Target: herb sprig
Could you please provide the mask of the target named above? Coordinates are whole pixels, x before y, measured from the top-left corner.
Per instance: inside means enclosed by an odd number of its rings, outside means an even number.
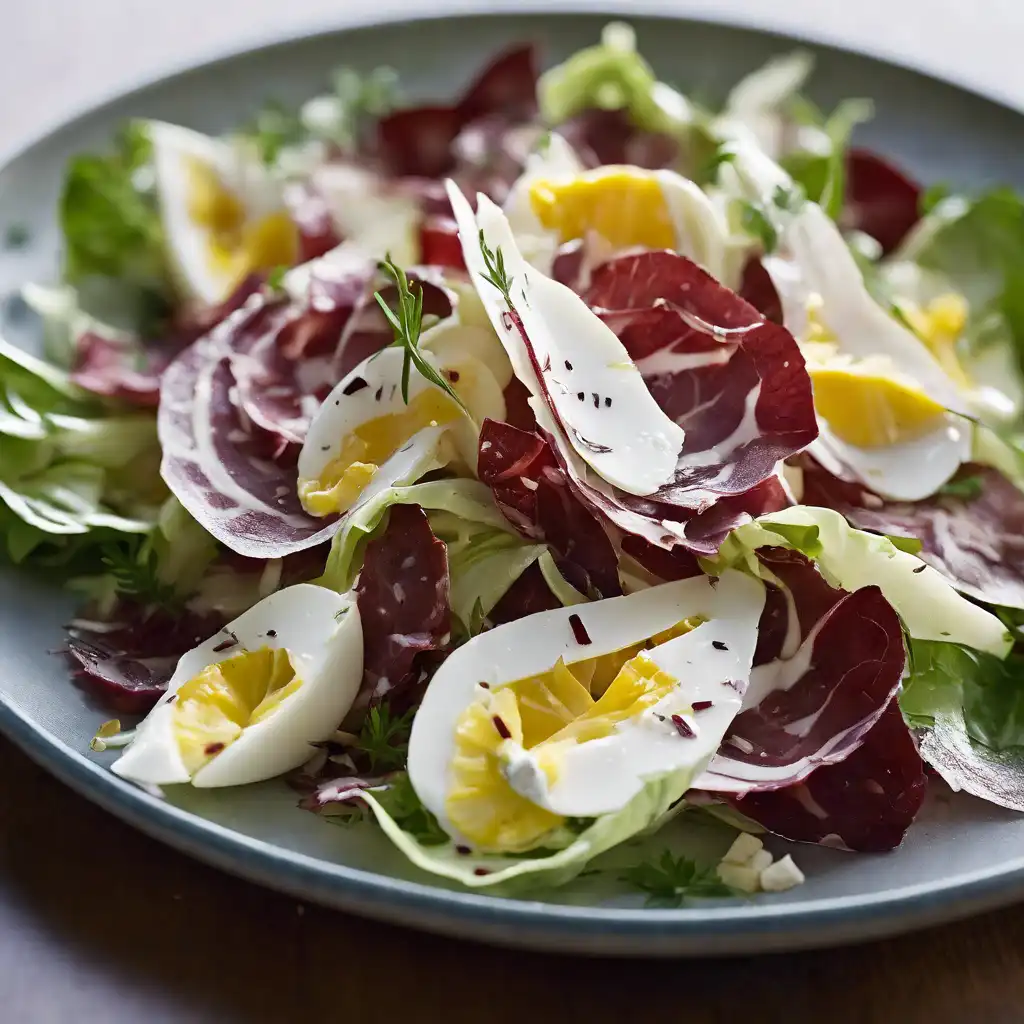
[[[174,587],[160,579],[157,553],[146,541],[123,544],[109,544],[104,546],[100,558],[114,582],[115,589],[118,594],[133,598],[145,604],[157,605],[164,608],[174,608],[180,605],[181,598]]]
[[[396,775],[390,780],[386,789],[373,790],[373,796],[399,827],[423,845],[443,845],[449,842],[450,838],[442,828],[432,813],[423,806],[411,784],[408,775],[404,772]]]
[[[414,708],[396,717],[387,705],[370,707],[362,726],[356,746],[369,758],[371,772],[384,773],[402,768],[406,765]]]
[[[945,496],[962,498],[970,501],[981,497],[983,490],[982,478],[977,475],[970,475],[948,482],[939,488],[938,494]]]
[[[702,867],[692,860],[684,856],[675,856],[666,849],[658,860],[637,865],[628,869],[620,876],[620,880],[645,893],[648,906],[679,907],[686,900],[692,898],[733,897],[737,892],[734,888],[721,881],[713,867]]]
[[[483,230],[481,228],[479,235],[480,246],[487,273],[481,276],[501,293],[511,311],[513,307],[511,296],[511,291],[514,277],[508,275],[505,267],[504,258],[500,246],[495,250],[491,249],[487,244]]]
[[[444,391],[469,416],[469,411],[450,383],[424,356],[419,347],[423,315],[423,290],[421,285],[410,286],[407,275],[388,257],[379,264],[380,269],[394,280],[397,291],[397,309],[392,309],[379,291],[375,293],[375,298],[393,329],[395,336],[394,344],[403,348],[404,358],[401,382],[401,392],[404,402],[409,404],[409,383],[412,366],[427,380]]]

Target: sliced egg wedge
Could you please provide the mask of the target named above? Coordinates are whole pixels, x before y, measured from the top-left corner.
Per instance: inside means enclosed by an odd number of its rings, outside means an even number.
[[[935,493],[971,455],[972,439],[968,397],[929,345],[880,306],[866,288],[863,277],[838,227],[817,204],[807,201],[788,202],[781,209],[775,196],[792,194],[793,182],[782,169],[754,146],[739,141],[733,145],[734,159],[722,169],[723,180],[741,197],[757,199],[776,221],[779,245],[762,259],[782,302],[784,323],[801,344],[813,382],[821,436],[808,447],[813,457],[838,478],[859,480],[878,494],[895,500],[918,501]]]
[[[112,768],[121,777],[144,784],[161,785],[189,783],[202,788],[242,785],[274,777],[301,765],[312,754],[312,745],[331,736],[352,704],[361,682],[363,653],[362,628],[358,609],[352,598],[306,583],[273,593],[180,659],[167,691],[140,726],[135,738]]]
[[[214,304],[225,300],[238,282],[250,272],[294,265],[298,254],[298,232],[282,203],[281,187],[254,155],[235,145],[173,124],[153,121],[147,125],[152,146],[157,198],[171,266],[184,294],[203,303]]]
[[[632,494],[647,495],[673,480],[685,432],[661,410],[619,339],[574,292],[528,265],[521,255],[506,217],[487,197],[479,195],[476,215],[454,182],[448,182],[449,195],[457,221],[466,264],[495,331],[505,347],[515,373],[539,403],[544,401],[539,374],[544,376],[544,389],[554,406],[568,442],[583,461],[608,482]],[[499,256],[510,288],[510,297],[529,346],[511,314],[502,292],[492,283],[494,266]]]
[[[670,170],[650,170],[628,165],[610,165],[584,171],[565,154],[566,142],[553,133],[547,149],[534,155],[512,189],[503,209],[529,262],[547,274],[558,245],[578,239],[600,240],[605,256],[636,248],[676,250],[704,266],[713,276],[729,283],[734,269],[725,216],[695,183]]]
[[[405,354],[401,348],[391,346],[364,361],[333,389],[312,421],[298,461],[298,493],[304,508],[314,516],[344,514],[391,486],[411,484],[429,471],[445,466],[460,456],[466,465],[475,466],[478,425],[486,416],[504,418],[505,408],[501,390],[485,363],[460,349],[456,339],[443,363],[424,345],[423,358],[446,377],[469,411],[468,417],[455,400],[412,368],[408,380],[408,402],[402,388]],[[447,329],[455,333],[477,330],[456,325]]]
[[[454,840],[482,852],[507,853],[539,847],[569,819],[594,818],[622,811],[653,778],[678,776],[681,794],[714,753],[738,710],[749,676],[764,597],[763,585],[745,574],[727,571],[716,584],[704,577],[657,586],[628,596],[533,615],[481,634],[453,653],[432,680],[413,724],[408,766],[410,780],[420,799]]]

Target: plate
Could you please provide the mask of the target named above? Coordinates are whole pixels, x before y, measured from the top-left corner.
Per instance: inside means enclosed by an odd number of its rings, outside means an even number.
[[[805,846],[795,852],[809,880],[791,893],[669,910],[644,908],[636,898],[609,895],[586,883],[530,901],[460,892],[414,870],[373,827],[336,828],[296,808],[294,795],[280,781],[228,792],[192,791],[160,801],[109,773],[109,756],[90,754],[87,744],[106,714],[70,685],[62,660],[47,654],[61,645],[61,625],[72,613],[71,599],[46,581],[12,572],[0,575],[0,651],[5,669],[0,684],[0,729],[63,782],[133,825],[201,860],[306,900],[434,932],[535,949],[621,955],[703,955],[773,951],[867,939],[958,917],[1024,897],[1024,819],[969,798],[936,793],[900,851],[884,856],[853,855]],[[0,294],[8,294],[27,279],[49,279],[57,274],[58,233],[54,213],[64,163],[76,151],[101,146],[121,119],[142,114],[217,132],[240,122],[268,95],[289,103],[313,94],[340,62],[365,70],[383,62],[395,65],[412,95],[448,97],[494,52],[515,39],[536,38],[551,63],[596,40],[605,17],[547,13],[525,16],[468,16],[367,26],[294,40],[217,61],[147,86],[72,120],[17,155],[0,172],[0,223],[25,223],[32,239],[26,249],[0,254]],[[947,83],[851,53],[821,47],[812,98],[827,108],[849,95],[874,97],[878,115],[859,137],[921,178],[975,189],[998,181],[1024,185],[1024,117]],[[793,43],[778,36],[716,24],[634,17],[641,50],[663,77],[705,97],[720,96],[743,74]],[[708,849],[722,849],[729,838],[711,829],[702,839]],[[14,316],[7,331],[13,340],[32,342]]]

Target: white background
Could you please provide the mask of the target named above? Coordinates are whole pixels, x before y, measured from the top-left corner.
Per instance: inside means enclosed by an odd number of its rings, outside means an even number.
[[[5,152],[66,116],[120,90],[192,62],[280,37],[372,18],[377,12],[410,12],[481,8],[522,10],[545,7],[543,0],[11,0],[3,5],[4,52],[0,64],[0,152]],[[952,78],[997,97],[1024,103],[1024,0],[618,0],[576,0],[581,9],[609,8],[699,14],[720,20],[735,20],[798,33],[891,57]],[[562,0],[552,6],[568,7],[574,0]]]

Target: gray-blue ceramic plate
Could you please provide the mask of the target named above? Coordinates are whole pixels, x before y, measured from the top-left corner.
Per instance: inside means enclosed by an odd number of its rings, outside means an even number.
[[[966,797],[935,797],[901,849],[887,856],[856,856],[805,847],[797,853],[808,883],[790,893],[740,902],[657,910],[589,883],[532,900],[500,898],[455,890],[413,870],[373,827],[337,828],[295,808],[294,795],[280,782],[222,792],[196,791],[158,800],[110,775],[104,755],[91,754],[87,745],[104,715],[68,683],[62,661],[51,656],[73,606],[64,594],[23,574],[0,573],[0,728],[57,777],[118,816],[197,858],[299,897],[398,923],[464,937],[557,951],[646,955],[746,953],[847,942],[922,926],[1011,901],[1024,894],[1024,820]],[[548,13],[529,16],[478,16],[378,25],[292,41],[221,60],[145,87],[75,119],[21,152],[0,171],[0,223],[17,220],[31,229],[31,244],[24,251],[0,254],[0,288],[5,295],[26,279],[45,279],[56,274],[57,235],[54,210],[64,163],[72,153],[102,144],[120,119],[142,114],[217,132],[239,122],[267,95],[295,101],[314,93],[339,62],[366,69],[383,62],[399,67],[410,92],[446,98],[491,54],[514,39],[534,38],[551,62],[597,39],[603,17]],[[973,188],[1000,181],[1024,186],[1024,119],[1018,114],[951,85],[850,53],[822,49],[812,97],[827,107],[846,96],[873,96],[879,113],[861,139],[897,159],[926,181],[945,180]],[[791,41],[753,31],[677,20],[636,19],[641,50],[667,79],[712,98]],[[729,840],[711,829],[703,841],[710,856]]]

